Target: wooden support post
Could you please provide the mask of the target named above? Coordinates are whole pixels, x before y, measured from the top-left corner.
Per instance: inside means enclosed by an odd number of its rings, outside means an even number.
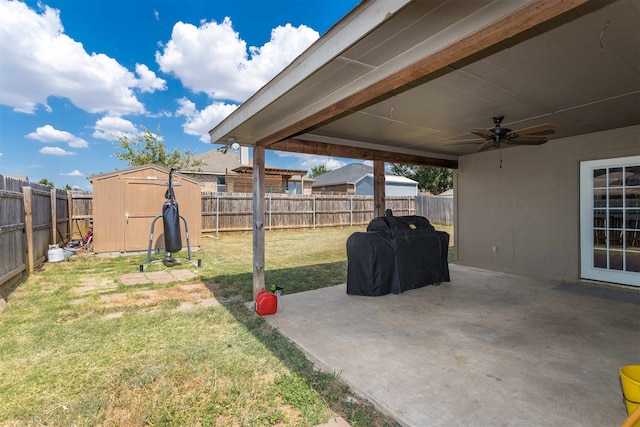
[[[253,298],[255,299],[259,291],[265,288],[265,231],[264,227],[265,219],[265,148],[255,146],[253,152]]]
[[[51,240],[51,244],[57,244],[57,211],[56,213],[57,208],[56,189],[52,187],[50,192],[51,206]]]
[[[385,162],[380,160],[374,160],[374,217],[384,216],[385,212]]]
[[[25,225],[25,236],[27,248],[27,270],[30,275],[34,272],[34,243],[33,234],[32,189],[28,186],[22,187],[24,205]]]

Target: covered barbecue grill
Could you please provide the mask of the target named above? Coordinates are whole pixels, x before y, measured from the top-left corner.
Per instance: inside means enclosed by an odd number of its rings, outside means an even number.
[[[412,289],[430,285],[438,285],[442,282],[449,282],[448,255],[449,234],[435,229],[426,218],[419,216],[393,216],[389,209],[386,215],[372,220],[367,228],[367,232],[358,232],[351,235],[347,241],[348,270],[347,275],[347,293],[354,295],[379,296],[391,293],[397,294]]]

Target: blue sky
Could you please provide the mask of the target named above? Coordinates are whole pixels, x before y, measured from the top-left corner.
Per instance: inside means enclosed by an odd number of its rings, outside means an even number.
[[[85,190],[91,188],[86,176],[126,168],[127,164],[113,157],[117,135],[137,136],[142,126],[159,133],[168,148],[189,149],[198,154],[218,147],[209,143],[207,132],[282,69],[356,5],[359,0],[294,0],[278,1],[256,0],[64,0],[18,1],[0,0],[0,175],[26,175],[34,182],[46,177],[59,188],[67,184]],[[296,155],[267,151],[267,163],[282,168],[308,169],[322,163],[333,169],[350,162],[344,159]]]

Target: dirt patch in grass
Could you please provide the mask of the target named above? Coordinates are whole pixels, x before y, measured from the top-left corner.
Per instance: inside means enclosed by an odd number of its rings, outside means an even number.
[[[130,292],[102,295],[99,300],[99,307],[106,308],[121,307],[125,309],[132,307],[144,307],[148,308],[161,306],[171,302],[174,307],[167,308],[174,308],[181,307],[185,309],[198,307],[202,303],[206,301],[205,305],[210,307],[213,296],[210,290],[201,282],[182,285],[177,285],[172,287],[152,290],[142,290]]]
[[[83,277],[79,280],[79,284],[71,289],[72,293],[82,294],[100,292],[108,292],[116,288],[117,286],[112,280],[90,277]]]

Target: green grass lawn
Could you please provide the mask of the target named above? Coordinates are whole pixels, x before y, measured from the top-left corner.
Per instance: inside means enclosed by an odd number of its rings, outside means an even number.
[[[202,258],[202,268],[198,269],[184,262],[178,268],[187,268],[197,275],[195,279],[178,283],[126,285],[120,281],[121,274],[137,272],[145,256],[106,258],[89,256],[45,266],[23,282],[8,296],[7,305],[0,318],[0,425],[15,426],[27,425],[184,426],[198,425],[233,426],[289,425],[312,426],[326,422],[333,416],[341,415],[355,426],[393,425],[392,421],[352,394],[337,376],[317,371],[301,352],[260,318],[247,310],[243,303],[252,299],[252,233],[228,233],[203,238],[202,248],[194,253],[194,258]],[[282,286],[285,294],[344,283],[346,279],[346,238],[361,227],[327,229],[266,232],[266,283]],[[179,285],[192,284],[223,303],[215,306],[182,310],[180,305],[195,294],[184,291]],[[147,271],[171,270],[160,263],[153,263]]]

